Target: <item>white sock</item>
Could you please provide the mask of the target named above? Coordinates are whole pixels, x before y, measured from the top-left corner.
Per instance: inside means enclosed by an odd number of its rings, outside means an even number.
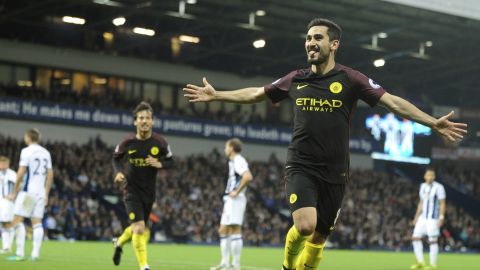
[[[15,228],[16,234],[16,244],[17,248],[16,251],[16,255],[20,257],[24,257],[24,250],[26,234],[26,230],[24,225],[22,221],[21,223],[17,224]]]
[[[226,235],[220,235],[220,240],[221,254],[222,258],[221,260],[221,264],[224,265],[228,266],[230,261],[230,238]]]
[[[423,244],[421,240],[416,240],[412,241],[414,252],[418,263],[424,263],[423,252]]]
[[[2,248],[5,250],[10,250],[11,246],[11,242],[10,240],[11,238],[11,234],[13,234],[13,229],[11,228],[5,229],[7,228],[3,228],[1,236],[2,238]]]
[[[234,234],[230,236],[231,246],[232,253],[233,257],[233,260],[232,265],[235,267],[239,267],[240,265],[240,261],[241,251],[243,246],[243,242],[242,235],[240,234]]]
[[[435,242],[430,244],[430,265],[437,265],[437,257],[439,250],[439,248],[438,243]]]
[[[40,222],[39,224],[35,224],[33,227],[33,247],[31,256],[34,258],[38,258],[39,256],[40,249],[42,242],[44,234],[44,230],[42,225]]]

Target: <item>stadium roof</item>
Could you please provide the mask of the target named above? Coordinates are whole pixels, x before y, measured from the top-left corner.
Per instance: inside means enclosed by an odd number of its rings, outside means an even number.
[[[436,100],[444,94],[452,102],[452,93],[458,95],[458,103],[476,105],[472,89],[478,89],[476,75],[480,72],[478,44],[480,44],[480,21],[374,0],[335,0],[326,1],[304,0],[289,1],[259,0],[159,0],[146,1],[126,0],[53,0],[35,1],[17,0],[4,2],[0,9],[0,38],[4,38],[64,47],[70,47],[191,65],[201,68],[226,71],[248,76],[257,74],[278,77],[298,67],[306,66],[304,48],[305,25],[314,17],[325,17],[336,21],[344,30],[341,48],[337,57],[337,62],[357,68],[383,84],[387,89],[399,89],[402,93],[423,92],[427,98]],[[155,36],[136,35],[132,30],[135,26],[155,30]],[[84,18],[86,22],[82,25],[62,23],[63,16]],[[179,35],[189,35],[200,38],[200,43],[178,42]],[[377,69],[372,63],[377,58],[385,58],[386,65]],[[265,39],[265,47],[257,49],[252,46],[253,40]],[[115,26],[111,20],[117,17],[125,17],[125,25]],[[105,32],[113,33],[113,40],[110,44],[108,35],[104,37]],[[422,42],[425,54],[418,53]],[[372,48],[372,39],[376,39],[378,44]],[[427,41],[434,45],[429,47]]]

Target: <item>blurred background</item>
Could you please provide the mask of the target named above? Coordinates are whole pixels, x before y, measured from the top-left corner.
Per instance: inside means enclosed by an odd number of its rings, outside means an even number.
[[[0,1],[0,154],[10,157],[12,168],[17,169],[24,131],[35,126],[42,132],[43,143],[52,153],[55,174],[54,185],[44,223],[50,239],[107,241],[120,234],[127,221],[119,189],[113,183],[111,159],[114,146],[129,132],[133,132],[131,109],[143,99],[153,105],[156,118],[154,130],[164,135],[171,146],[177,162],[176,168],[158,174],[157,201],[151,217],[152,241],[211,244],[219,242],[216,229],[222,209],[222,196],[225,183],[224,140],[239,136],[245,143],[243,155],[249,160],[254,179],[249,189],[246,221],[243,227],[245,244],[256,246],[281,246],[291,221],[284,193],[283,170],[287,144],[291,137],[292,109],[288,101],[275,106],[267,102],[243,106],[225,103],[191,104],[183,97],[182,88],[187,83],[200,84],[204,75],[218,90],[267,85],[295,69],[308,67],[304,47],[306,26],[312,18],[325,16],[344,28],[337,62],[361,71],[392,93],[403,97],[437,118],[455,110],[454,120],[469,123],[469,133],[458,145],[447,147],[427,128],[390,115],[382,108],[370,108],[365,103],[359,102],[351,127],[351,176],[340,219],[328,245],[340,248],[410,250],[411,222],[414,216],[424,169],[428,163],[437,169],[437,180],[445,186],[447,194],[447,212],[440,242],[443,251],[480,251],[480,129],[480,94],[477,75],[480,71],[480,5],[479,1],[348,0],[328,1],[300,0],[294,1],[254,0],[114,0],[56,0],[34,1]]]

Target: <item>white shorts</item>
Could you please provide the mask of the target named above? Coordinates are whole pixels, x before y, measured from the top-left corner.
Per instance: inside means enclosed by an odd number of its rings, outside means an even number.
[[[426,236],[431,237],[438,237],[440,234],[440,230],[438,226],[438,220],[436,219],[426,219],[422,217],[421,218],[420,217],[415,225],[413,233],[413,237],[417,237],[420,238],[426,235]]]
[[[223,197],[224,202],[224,206],[221,218],[220,225],[242,225],[246,208],[246,203],[247,203],[245,195],[242,194],[234,198],[227,196]]]
[[[10,222],[12,221],[14,216],[13,211],[14,205],[12,201],[5,199],[0,199],[0,222]]]
[[[21,191],[18,195],[15,201],[14,208],[14,214],[20,216],[27,218],[43,218],[45,207],[45,201],[44,197],[38,195],[25,192]]]

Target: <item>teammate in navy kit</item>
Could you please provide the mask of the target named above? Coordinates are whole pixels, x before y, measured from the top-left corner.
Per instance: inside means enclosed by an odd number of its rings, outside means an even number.
[[[170,147],[164,138],[157,133],[153,132],[153,109],[147,102],[140,102],[133,112],[136,133],[128,135],[115,149],[113,160],[114,176],[114,182],[123,184],[124,190],[124,200],[129,220],[131,225],[125,229],[122,235],[114,241],[115,249],[113,260],[115,265],[120,264],[123,244],[132,239],[132,244],[141,270],[149,270],[150,268],[147,262],[147,244],[149,237],[149,233],[146,227],[153,205],[155,198],[155,182],[157,173],[159,169],[165,169],[173,167],[173,159]]]
[[[334,228],[341,211],[341,205],[349,175],[349,131],[351,118],[359,98],[373,107],[378,104],[385,107],[395,114],[430,127],[446,140],[453,141],[461,139],[466,132],[466,124],[448,121],[454,112],[437,119],[423,112],[406,100],[388,93],[378,84],[360,72],[335,62],[335,55],[340,45],[341,29],[335,22],[321,18],[315,18],[308,25],[305,46],[309,68],[296,70],[270,84],[260,87],[253,87],[230,91],[218,91],[203,77],[203,87],[189,84],[183,89],[190,102],[225,101],[239,103],[253,103],[268,99],[275,103],[288,99],[293,105],[294,124],[292,140],[289,144],[286,165],[286,189],[294,224],[287,234],[284,255],[283,269],[316,269],[321,259],[327,237]]]

